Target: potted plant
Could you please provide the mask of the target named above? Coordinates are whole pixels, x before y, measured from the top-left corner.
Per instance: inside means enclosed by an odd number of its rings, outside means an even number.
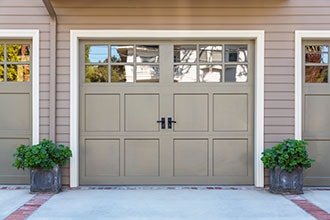
[[[306,148],[308,144],[306,141],[287,138],[280,143],[274,146],[270,149],[266,149],[262,154],[261,160],[266,168],[269,168],[270,172],[270,192],[274,193],[283,194],[303,194],[303,170],[311,167],[313,160],[309,158]]]
[[[19,169],[23,169],[30,168],[30,192],[54,192],[56,193],[60,191],[62,185],[61,170],[61,166],[64,166],[69,158],[72,156],[72,152],[68,146],[60,145],[56,146],[52,140],[44,139],[39,143],[31,146],[22,144],[18,147],[13,155],[15,159],[13,166]]]

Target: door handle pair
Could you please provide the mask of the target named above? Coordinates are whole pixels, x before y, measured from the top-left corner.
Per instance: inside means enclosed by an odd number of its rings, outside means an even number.
[[[165,117],[161,117],[161,120],[158,120],[157,123],[161,123],[161,129],[166,129],[166,121]],[[177,122],[171,118],[173,117],[168,117],[167,121],[168,125],[168,129],[172,129],[173,125],[172,124]]]

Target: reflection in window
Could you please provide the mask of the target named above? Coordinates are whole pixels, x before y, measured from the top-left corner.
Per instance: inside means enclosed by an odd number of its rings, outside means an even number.
[[[106,45],[86,45],[85,48],[85,62],[88,63],[107,63],[108,55],[108,46]]]
[[[328,66],[306,66],[305,69],[305,82],[310,83],[327,83],[328,81]]]
[[[159,66],[145,65],[138,65],[136,68],[136,73],[137,77],[136,81],[139,82],[159,82]]]
[[[221,82],[222,69],[222,65],[200,65],[200,81],[203,82]]]
[[[106,65],[86,65],[85,68],[85,82],[89,83],[92,82],[108,82],[108,66]]]
[[[133,75],[127,75],[126,72],[133,72],[133,66],[131,65],[111,65],[111,82],[133,82]]]
[[[199,62],[205,62],[209,63],[216,62],[222,62],[222,45],[201,45],[199,51]]]
[[[228,62],[247,62],[247,45],[226,45],[225,48],[225,61]]]
[[[174,82],[196,82],[197,80],[197,66],[195,65],[175,65],[174,68]]]
[[[196,60],[197,49],[196,45],[174,45],[174,62],[177,63],[194,63]]]
[[[306,46],[305,47],[305,62],[308,63],[315,63],[324,64],[328,64],[328,46],[310,45]]]
[[[0,44],[0,82],[30,82],[30,51],[31,49],[29,44]]]
[[[225,70],[225,82],[247,82],[247,80],[248,70],[247,65],[226,65]]]
[[[328,66],[324,66],[329,63],[328,57],[329,49],[327,45],[306,45],[305,48],[305,82],[308,83],[327,83],[328,81]]]
[[[3,62],[4,60],[4,44],[0,44],[0,62]]]
[[[136,62],[139,63],[157,63],[159,58],[159,46],[157,45],[137,45],[136,50]]]
[[[4,81],[4,65],[0,65],[0,82]]]
[[[110,82],[114,83],[133,82],[159,82],[159,45],[125,45],[123,44],[113,45],[107,44],[109,45],[86,45],[85,48],[86,57],[85,62],[85,82]],[[108,78],[110,75],[110,81]]]

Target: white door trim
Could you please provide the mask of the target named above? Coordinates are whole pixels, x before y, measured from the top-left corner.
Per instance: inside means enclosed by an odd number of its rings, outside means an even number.
[[[302,30],[298,30],[296,31],[295,32],[295,138],[300,139],[302,138],[302,85],[303,81],[302,70],[302,58],[303,60],[302,51],[303,53],[302,42],[304,40],[329,40],[330,38],[330,31],[316,31]]]
[[[30,29],[26,30],[20,29],[16,30],[8,29],[0,29],[0,39],[32,39],[32,71],[33,69],[32,78],[32,133],[32,144],[37,144],[39,141],[39,30],[32,30]]]
[[[72,150],[73,156],[70,160],[70,187],[75,187],[79,186],[79,39],[99,39],[134,40],[194,40],[202,40],[244,39],[255,40],[255,93],[254,138],[254,185],[257,187],[264,187],[264,168],[260,159],[264,144],[264,56],[264,30],[233,31],[194,30],[71,30],[70,35],[70,145]]]

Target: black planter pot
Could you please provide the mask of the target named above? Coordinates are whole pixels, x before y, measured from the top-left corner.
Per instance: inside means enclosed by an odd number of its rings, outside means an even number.
[[[303,194],[303,168],[300,167],[290,172],[283,170],[278,166],[277,165],[274,169],[270,169],[270,192],[277,194]]]
[[[30,192],[45,192],[58,193],[61,189],[62,184],[61,169],[57,164],[52,170],[45,170],[37,168],[31,168],[30,171]]]

